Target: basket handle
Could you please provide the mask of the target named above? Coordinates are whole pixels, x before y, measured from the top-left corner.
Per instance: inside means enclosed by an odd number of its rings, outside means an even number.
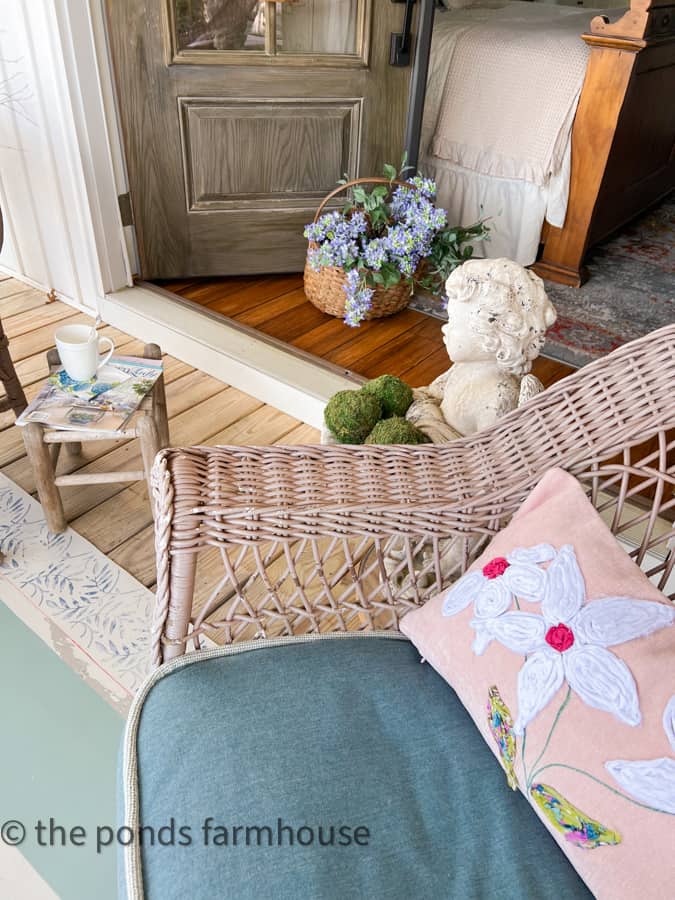
[[[395,179],[391,180],[384,177],[376,177],[362,177],[349,181],[342,185],[340,185],[328,194],[320,204],[316,212],[314,219],[315,224],[329,201],[343,191],[360,184],[382,184],[393,185],[410,188],[417,191],[417,187],[413,184]]]

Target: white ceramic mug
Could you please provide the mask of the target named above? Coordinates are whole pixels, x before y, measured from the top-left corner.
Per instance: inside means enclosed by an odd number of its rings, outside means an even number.
[[[57,329],[55,333],[55,342],[60,356],[61,362],[67,374],[76,381],[87,381],[93,378],[98,370],[108,362],[114,350],[114,343],[109,337],[99,337],[94,327],[86,325],[67,325]],[[101,342],[108,342],[109,348],[103,357],[100,357],[100,346]]]

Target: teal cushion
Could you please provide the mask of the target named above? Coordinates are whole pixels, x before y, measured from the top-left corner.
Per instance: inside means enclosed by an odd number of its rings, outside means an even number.
[[[172,671],[151,688],[142,707],[137,742],[141,823],[155,828],[155,846],[146,832],[141,853],[145,897],[149,900],[273,897],[277,900],[332,898],[573,898],[590,896],[580,879],[520,794],[509,790],[503,771],[451,689],[405,640],[357,636],[269,645],[262,641],[244,652],[203,659]],[[164,833],[165,847],[158,843],[157,829],[175,822]],[[330,841],[332,825],[335,845],[319,846],[319,824],[323,841]],[[202,824],[211,817],[207,847]],[[229,842],[215,846],[216,836]]]

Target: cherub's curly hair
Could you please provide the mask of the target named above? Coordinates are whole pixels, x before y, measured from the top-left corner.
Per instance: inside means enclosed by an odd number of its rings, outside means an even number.
[[[510,373],[521,377],[529,372],[544,343],[546,330],[556,321],[556,312],[546,294],[542,280],[534,273],[514,261],[503,259],[469,260],[452,272],[446,282],[448,308],[452,302],[473,302],[476,306],[472,322],[475,333],[483,336],[483,349],[494,354],[498,365]]]

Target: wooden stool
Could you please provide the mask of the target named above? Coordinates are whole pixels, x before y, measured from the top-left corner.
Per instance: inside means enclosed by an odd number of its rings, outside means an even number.
[[[29,423],[23,427],[23,436],[27,455],[35,476],[38,496],[43,508],[49,530],[53,533],[61,533],[68,527],[59,490],[59,486],[68,485],[126,482],[147,479],[149,485],[150,473],[155,457],[160,450],[170,445],[164,379],[161,374],[149,394],[143,399],[130,427],[118,432],[72,431],[47,428],[38,423]],[[90,441],[113,440],[127,440],[139,438],[144,469],[90,474],[74,474],[57,476],[55,471],[61,445],[65,444],[67,453],[72,456],[81,453],[81,444]],[[157,344],[147,344],[144,349],[143,358],[156,360],[162,357],[160,348]],[[46,354],[51,373],[61,367],[57,349],[53,349]]]
[[[23,389],[17,376],[8,348],[9,341],[3,330],[2,322],[0,319],[0,380],[3,384],[6,396],[0,399],[0,413],[12,409],[16,417],[26,408],[27,402]]]

